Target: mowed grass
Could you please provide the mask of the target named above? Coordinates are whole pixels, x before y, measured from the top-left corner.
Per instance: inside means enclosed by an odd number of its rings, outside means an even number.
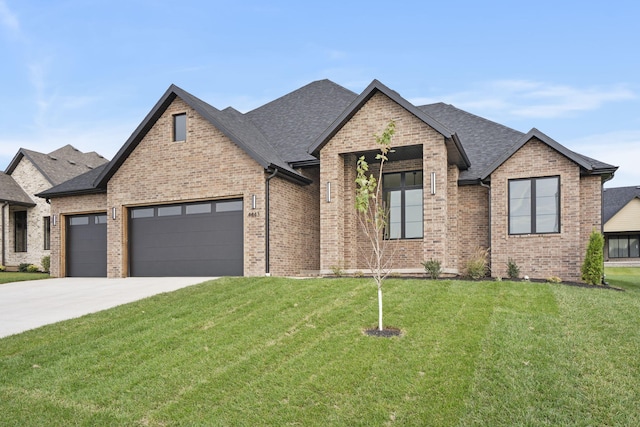
[[[35,280],[45,279],[50,277],[48,273],[34,273],[12,272],[0,272],[0,285],[6,283],[22,281]]]
[[[142,426],[205,425],[224,426],[289,425],[312,426],[343,425],[491,426],[640,425],[640,327],[640,276],[633,273],[630,279],[612,283],[630,289],[625,292],[540,283],[439,281],[389,279],[385,285],[385,324],[401,328],[405,334],[397,339],[363,336],[362,329],[377,324],[376,288],[369,279],[338,279],[224,278],[0,340],[0,424],[25,426],[58,425]]]

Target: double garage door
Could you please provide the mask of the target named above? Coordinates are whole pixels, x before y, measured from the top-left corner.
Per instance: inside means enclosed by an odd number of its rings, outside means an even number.
[[[156,206],[129,208],[129,224],[128,231],[129,241],[128,256],[130,276],[238,276],[243,274],[243,201],[239,200],[214,201]],[[92,223],[91,217],[98,217],[98,214],[69,217],[68,234],[68,275],[93,276],[106,276],[106,215],[103,230],[86,228],[82,231],[72,223],[79,222],[80,217],[87,217],[86,222]],[[104,266],[95,262],[102,247],[102,237],[97,237],[97,233],[104,233]],[[87,248],[86,240],[95,242],[94,250]],[[95,252],[91,262],[83,261],[91,252]],[[87,235],[84,239],[74,238],[74,234]],[[85,240],[84,246],[79,245],[78,240]]]

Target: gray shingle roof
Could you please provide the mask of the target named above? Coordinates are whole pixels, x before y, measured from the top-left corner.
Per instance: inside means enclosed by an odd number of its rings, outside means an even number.
[[[436,103],[417,107],[456,132],[469,158],[471,164],[468,169],[460,172],[460,180],[477,180],[481,173],[496,160],[497,156],[516,143],[524,134],[508,127],[459,109],[451,105],[443,103]]]
[[[286,162],[299,162],[316,159],[308,153],[307,149],[323,131],[329,127],[338,117],[356,98],[357,94],[327,79],[313,82],[245,114],[262,132]]]
[[[40,193],[36,194],[36,196],[44,198],[59,197],[70,195],[91,194],[106,192],[106,188],[101,188],[94,185],[96,179],[103,171],[107,167],[108,163],[105,163],[91,170],[44,191]]]
[[[96,175],[93,187],[105,189],[108,181],[174,99],[178,96],[246,152],[265,169],[278,168],[284,175],[301,183],[309,183],[307,179],[293,169],[293,165],[318,162],[318,151],[327,139],[367,100],[377,91],[382,92],[444,135],[450,160],[461,167],[460,183],[474,183],[487,177],[490,172],[526,142],[526,138],[537,137],[581,166],[586,173],[612,174],[617,168],[571,151],[535,129],[526,134],[443,103],[430,104],[417,107],[407,101],[394,91],[375,80],[359,95],[328,80],[320,80],[311,83],[247,113],[243,114],[230,107],[221,111],[175,85],[171,85],[116,155],[113,160]],[[80,193],[89,191],[86,181],[79,179],[58,188],[68,194],[76,188]],[[52,189],[47,192],[51,197],[55,194]]]
[[[0,202],[8,202],[11,204],[29,206],[35,206],[34,202],[20,186],[15,181],[11,175],[0,172]]]
[[[436,103],[418,107],[448,127],[456,131],[464,148],[468,155],[471,163],[471,168],[460,172],[460,182],[473,182],[486,179],[494,170],[528,141],[534,137],[539,139],[579,165],[588,173],[600,173],[607,174],[615,172],[616,167],[590,158],[572,151],[568,149],[538,130],[534,128],[526,134],[489,120],[459,109],[451,105],[442,103]]]
[[[52,185],[57,185],[72,178],[88,171],[99,165],[107,163],[106,159],[94,152],[88,153],[83,153],[70,145],[66,145],[48,154],[22,148],[18,152],[6,170],[6,174],[11,174],[15,169],[23,158],[26,157]]]
[[[603,223],[607,222],[632,200],[635,198],[640,198],[640,186],[632,186],[628,187],[624,187],[608,188],[603,191]]]

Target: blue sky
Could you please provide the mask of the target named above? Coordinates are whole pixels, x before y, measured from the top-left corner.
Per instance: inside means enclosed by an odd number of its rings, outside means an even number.
[[[527,133],[533,126],[573,150],[621,167],[608,186],[640,185],[640,39],[638,33],[639,1],[582,2],[444,1],[273,1],[55,0],[0,0],[0,39],[2,90],[0,94],[0,170],[4,170],[20,147],[47,153],[68,143],[83,151],[96,151],[111,159],[172,82],[220,109],[230,106],[246,112],[315,80],[327,78],[357,93],[376,78],[416,105],[442,101]]]

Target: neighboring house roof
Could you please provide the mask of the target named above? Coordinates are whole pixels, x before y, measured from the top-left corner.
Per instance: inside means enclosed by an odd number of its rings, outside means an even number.
[[[0,172],[0,202],[7,202],[13,205],[34,206],[36,205],[27,194],[15,181],[12,176],[2,172]]]
[[[603,223],[607,223],[612,218],[631,201],[636,198],[640,198],[640,186],[632,186],[628,187],[605,188],[603,194]]]
[[[52,186],[60,184],[70,179],[86,172],[102,164],[108,163],[106,159],[94,152],[84,153],[69,145],[67,145],[50,153],[46,154],[27,149],[21,148],[11,162],[5,172],[8,176],[13,172],[23,158],[27,158],[34,166]]]
[[[470,162],[464,149],[461,144],[457,134],[431,116],[407,101],[396,92],[392,90],[377,80],[374,80],[340,115],[333,123],[332,125],[323,131],[309,148],[308,152],[318,155],[320,150],[357,112],[366,102],[379,92],[385,95],[414,115],[439,133],[444,136],[448,154],[450,160],[464,170],[470,166]]]

